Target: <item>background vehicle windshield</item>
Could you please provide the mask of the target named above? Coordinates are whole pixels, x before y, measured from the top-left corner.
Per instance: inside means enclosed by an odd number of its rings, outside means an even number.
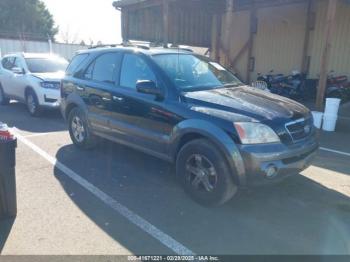
[[[26,61],[29,71],[33,73],[50,73],[54,72],[65,71],[68,65],[68,63],[66,60],[62,59],[42,58],[27,58]]]
[[[202,56],[190,54],[160,54],[154,56],[154,59],[159,66],[165,71],[168,76],[178,88],[187,91],[201,89],[214,88],[231,85],[235,86],[242,84],[241,81],[219,64],[208,59]]]

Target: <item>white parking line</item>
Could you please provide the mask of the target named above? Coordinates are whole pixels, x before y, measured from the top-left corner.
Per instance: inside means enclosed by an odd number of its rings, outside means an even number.
[[[37,137],[41,136],[45,136],[50,134],[52,133],[39,133],[35,134],[31,134],[22,136],[22,137],[27,138]]]
[[[334,153],[343,155],[348,156],[350,157],[350,153],[345,152],[331,149],[322,147],[320,147],[320,150],[326,151]]]
[[[121,204],[116,200],[111,197],[93,185],[53,157],[37,146],[16,132],[16,130],[12,130],[18,139],[19,140],[60,170],[67,176],[83,187],[91,193],[98,198],[108,206],[123,216],[129,221],[138,227],[142,230],[147,233],[167,247],[179,255],[195,255],[195,253],[174,239],[170,236],[160,230],[150,223]]]

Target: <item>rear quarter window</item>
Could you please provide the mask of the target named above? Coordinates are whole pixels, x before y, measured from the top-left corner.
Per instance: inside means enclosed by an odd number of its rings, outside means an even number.
[[[74,57],[69,65],[66,70],[66,75],[71,76],[76,73],[80,65],[86,60],[89,55],[90,54],[79,54]]]

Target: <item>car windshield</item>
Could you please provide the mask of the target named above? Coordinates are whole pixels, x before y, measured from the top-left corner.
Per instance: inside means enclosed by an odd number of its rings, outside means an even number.
[[[68,63],[65,59],[61,58],[27,58],[26,61],[29,71],[33,73],[50,73],[62,71],[65,71],[68,65]]]
[[[178,88],[185,91],[191,91],[195,90],[216,88],[226,86],[237,86],[242,85],[242,82],[234,76],[234,75],[219,64],[210,60],[203,56],[191,54],[159,54],[153,56],[156,63],[160,66],[175,85]]]

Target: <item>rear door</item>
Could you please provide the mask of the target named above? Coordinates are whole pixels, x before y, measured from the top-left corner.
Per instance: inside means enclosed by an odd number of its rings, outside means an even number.
[[[84,101],[87,106],[89,120],[94,130],[103,133],[110,135],[109,120],[111,116],[112,98],[112,91],[115,87],[121,56],[120,52],[107,52],[109,53],[104,53],[95,58],[88,66],[82,75],[80,80],[76,82],[76,92]]]

